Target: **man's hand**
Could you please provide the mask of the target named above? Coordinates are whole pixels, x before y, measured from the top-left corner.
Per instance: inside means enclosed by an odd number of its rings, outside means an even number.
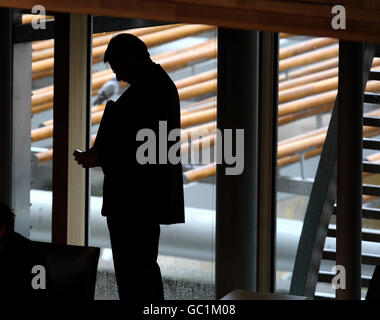
[[[73,153],[74,158],[76,162],[84,168],[90,168],[95,167],[100,165],[98,156],[97,152],[93,149],[89,149],[89,150],[82,152],[75,150]]]

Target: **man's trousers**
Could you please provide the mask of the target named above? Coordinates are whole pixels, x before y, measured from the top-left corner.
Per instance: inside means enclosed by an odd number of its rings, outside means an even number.
[[[163,286],[160,269],[157,263],[158,250],[160,233],[160,225],[156,224],[139,222],[132,222],[133,220],[123,216],[108,216],[107,221],[110,237],[116,278],[120,300],[127,301],[133,303],[158,302],[164,300]]]

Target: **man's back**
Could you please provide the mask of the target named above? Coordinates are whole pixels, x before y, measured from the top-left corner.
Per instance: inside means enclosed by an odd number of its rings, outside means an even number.
[[[133,206],[142,211],[145,219],[165,224],[184,222],[182,167],[180,163],[175,165],[169,164],[158,164],[159,158],[159,123],[165,123],[168,132],[173,129],[180,128],[180,110],[178,94],[175,85],[160,65],[153,64],[145,78],[132,84],[120,97],[115,103],[107,105],[99,131],[97,140],[95,144],[100,150],[100,157],[103,170],[105,174],[103,193],[103,215],[115,214],[123,208]],[[136,159],[136,151],[143,142],[136,140],[136,136],[140,129],[148,129],[155,134],[156,149],[155,156],[156,164],[139,164]],[[175,142],[169,142],[164,150],[165,154]],[[167,140],[167,132],[161,139]]]

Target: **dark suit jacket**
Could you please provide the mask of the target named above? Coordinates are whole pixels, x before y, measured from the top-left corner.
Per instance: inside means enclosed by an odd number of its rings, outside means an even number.
[[[145,142],[136,141],[136,134],[140,129],[149,128],[156,134],[156,158],[158,163],[158,143],[159,121],[167,121],[167,132],[175,128],[180,128],[180,107],[178,94],[176,86],[160,65],[152,64],[152,66],[144,79],[132,84],[119,98],[116,102],[111,101],[107,103],[94,145],[94,148],[98,151],[100,163],[104,173],[103,200],[102,215],[106,216],[123,214],[129,216],[131,220],[163,224],[184,223],[184,204],[182,167],[181,163],[175,164],[150,164],[142,165],[137,162],[136,157],[137,148]],[[168,150],[176,142],[169,142],[167,148]]]

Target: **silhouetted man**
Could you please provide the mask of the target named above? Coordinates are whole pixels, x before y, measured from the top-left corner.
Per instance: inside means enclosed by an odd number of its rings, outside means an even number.
[[[38,249],[34,246],[33,242],[14,231],[14,227],[15,215],[5,203],[0,202],[0,306],[3,299],[11,300],[30,299],[36,299],[52,297],[53,291],[50,277],[47,270],[41,274],[41,279],[39,275],[41,267],[45,268],[45,261]],[[33,279],[35,279],[35,285],[33,285]]]
[[[109,101],[106,106],[93,148],[85,152],[74,152],[76,161],[86,168],[101,166],[104,174],[102,215],[106,216],[109,230],[120,300],[127,298],[133,301],[159,301],[164,299],[160,269],[157,263],[160,224],[184,223],[184,209],[182,167],[181,163],[175,164],[139,164],[136,158],[136,151],[142,143],[136,140],[137,132],[141,129],[150,129],[155,133],[158,141],[159,131],[159,121],[166,121],[168,132],[175,128],[180,128],[180,109],[178,93],[174,83],[160,65],[154,63],[151,59],[146,46],[141,40],[131,34],[119,34],[111,39],[104,56],[104,61],[109,63],[118,80],[127,82],[131,85],[119,98],[116,102]],[[167,152],[175,142],[169,142],[162,152]],[[158,163],[159,153],[157,142],[157,150],[153,150]]]

